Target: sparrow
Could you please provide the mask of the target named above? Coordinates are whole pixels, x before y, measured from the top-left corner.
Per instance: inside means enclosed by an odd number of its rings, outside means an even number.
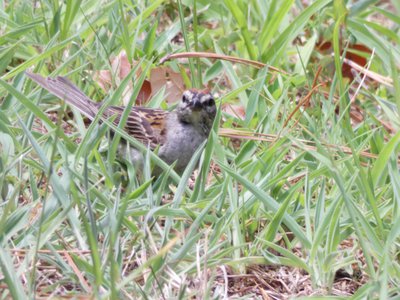
[[[124,129],[128,134],[153,150],[158,148],[158,156],[168,164],[176,163],[174,169],[178,174],[182,174],[197,148],[207,139],[212,127],[216,114],[216,107],[214,98],[210,92],[191,89],[184,92],[181,100],[175,109],[171,111],[141,107],[132,107]],[[61,76],[45,78],[38,74],[26,72],[26,75],[49,92],[77,109],[85,116],[91,120],[95,118],[102,104],[92,100],[82,92],[79,88],[66,78]],[[108,106],[103,113],[104,118],[115,116],[114,123],[118,124],[126,107],[119,106]],[[138,167],[143,164],[143,155],[137,150],[132,147],[126,147],[126,141],[123,140],[125,148],[129,150],[129,156],[134,165]]]

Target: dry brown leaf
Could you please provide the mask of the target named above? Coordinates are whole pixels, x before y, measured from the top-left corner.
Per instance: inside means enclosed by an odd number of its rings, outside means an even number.
[[[348,46],[345,56],[346,60],[353,62],[360,66],[365,66],[368,61],[366,57],[370,56],[373,52],[368,47],[362,44],[353,44]],[[329,41],[321,41],[316,44],[316,48],[320,53],[324,54],[328,54],[333,52],[333,44]],[[345,61],[342,66],[342,76],[349,78],[352,82],[354,79],[354,75],[352,71],[352,66]],[[343,50],[341,50],[341,55],[343,54]]]
[[[180,73],[174,72],[170,67],[158,67],[151,70],[149,80],[146,79],[143,84],[136,100],[135,105],[144,105],[149,100],[151,96],[157,93],[161,88],[166,87],[166,101],[169,103],[173,103],[180,100],[182,93],[185,89],[184,83]],[[94,79],[105,92],[108,92],[114,83],[117,87],[131,71],[133,67],[129,62],[125,51],[123,51],[111,60],[112,71],[106,70],[101,70],[94,73]],[[132,96],[133,90],[132,82],[129,82],[123,93],[122,101],[124,105],[127,105]],[[142,71],[139,67],[136,76],[140,76]]]
[[[119,55],[112,60],[112,69],[114,73],[119,80],[123,80],[129,73],[131,71],[132,67],[129,62],[128,58],[125,51],[121,51]],[[136,75],[140,75],[140,71],[138,71]]]
[[[162,87],[166,86],[166,101],[169,103],[173,103],[179,101],[181,98],[182,93],[185,89],[185,87],[181,74],[173,71],[170,67],[158,67],[151,70],[150,77],[151,91],[152,89],[153,94],[157,93]]]
[[[111,60],[112,71],[106,70],[101,70],[94,73],[94,79],[106,93],[111,88],[113,83],[112,77],[117,87],[122,82],[132,69],[133,66],[130,64],[127,56],[125,51],[121,51],[116,57]],[[151,85],[149,81],[145,80],[142,86],[138,96],[136,100],[135,105],[142,105],[146,103],[150,98],[151,94]],[[132,96],[133,91],[133,87],[132,82],[129,82],[122,94],[122,104],[127,105],[129,101]],[[137,73],[136,71],[136,76],[140,76],[141,72],[139,67]]]
[[[150,99],[152,93],[152,89],[151,84],[149,80],[145,80],[137,97],[136,101],[136,105],[142,106],[143,105]]]
[[[110,88],[112,84],[111,72],[107,70],[101,70],[97,72],[95,72],[94,79],[98,84],[104,91],[108,91]]]

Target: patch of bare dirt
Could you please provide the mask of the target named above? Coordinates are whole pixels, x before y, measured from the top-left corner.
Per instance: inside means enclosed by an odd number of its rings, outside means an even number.
[[[353,295],[364,282],[363,278],[353,277],[348,274],[344,276],[336,276],[331,292],[327,289],[317,288],[313,287],[311,276],[301,269],[286,266],[260,265],[248,267],[247,274],[240,274],[236,275],[230,274],[223,275],[222,273],[216,278],[215,287],[227,288],[229,298],[234,298],[252,295],[256,296],[260,296],[264,299],[288,299],[293,297],[322,295],[343,296],[348,296]]]

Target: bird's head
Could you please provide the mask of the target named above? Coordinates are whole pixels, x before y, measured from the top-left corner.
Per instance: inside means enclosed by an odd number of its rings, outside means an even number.
[[[200,126],[205,125],[209,131],[211,129],[216,113],[216,107],[214,99],[212,95],[207,91],[200,91],[192,89],[184,92],[182,96],[182,99],[177,108],[177,114],[180,121],[186,123]]]

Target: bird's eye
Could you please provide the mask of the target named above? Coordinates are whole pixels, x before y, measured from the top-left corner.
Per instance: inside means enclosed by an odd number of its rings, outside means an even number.
[[[209,98],[211,99],[207,100],[205,104],[207,105],[205,106],[213,106],[215,103],[213,98]]]
[[[187,93],[186,91],[182,96],[182,102],[184,103],[188,103],[190,101],[190,97]]]

